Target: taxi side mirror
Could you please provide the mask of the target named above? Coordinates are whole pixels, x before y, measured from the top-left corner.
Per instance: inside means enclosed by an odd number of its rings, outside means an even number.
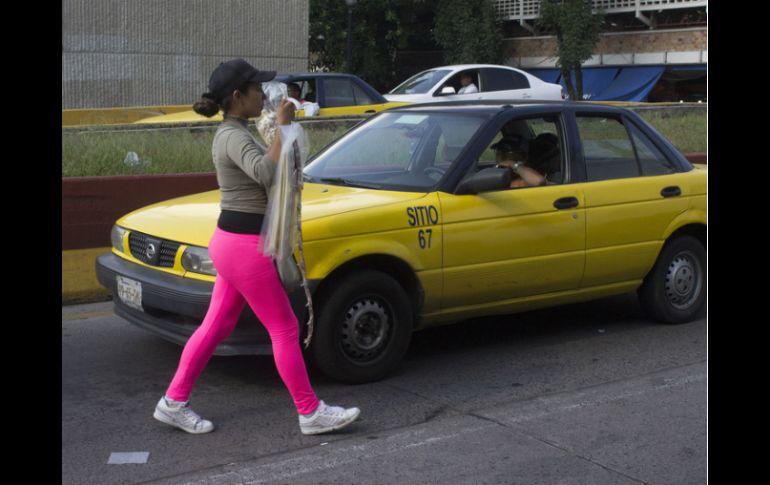
[[[446,86],[441,89],[440,95],[449,95],[456,94],[456,92],[455,88],[450,86]]]
[[[512,171],[507,168],[491,168],[484,169],[462,180],[458,185],[455,191],[455,195],[470,195],[492,191],[503,190],[509,187],[512,179]]]

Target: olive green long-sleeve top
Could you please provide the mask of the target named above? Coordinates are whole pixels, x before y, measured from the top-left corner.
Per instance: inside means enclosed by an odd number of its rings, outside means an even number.
[[[264,214],[267,206],[269,189],[273,182],[276,167],[275,162],[268,157],[266,148],[258,142],[249,130],[247,121],[231,117],[227,117],[219,126],[213,140],[212,155],[221,196],[220,209],[225,210]]]

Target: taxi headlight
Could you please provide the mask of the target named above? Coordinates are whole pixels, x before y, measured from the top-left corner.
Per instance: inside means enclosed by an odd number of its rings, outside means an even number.
[[[114,225],[111,231],[111,239],[112,247],[121,253],[125,252],[123,240],[124,240],[124,236],[127,231],[123,228],[116,225]]]
[[[182,258],[182,265],[185,270],[207,275],[216,276],[217,272],[206,248],[194,247],[190,246],[184,252]]]

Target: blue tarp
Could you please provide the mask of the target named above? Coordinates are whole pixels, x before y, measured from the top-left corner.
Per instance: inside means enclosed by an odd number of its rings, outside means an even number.
[[[659,80],[664,71],[664,66],[639,67],[638,66],[620,68],[620,72],[611,84],[602,93],[590,99],[595,100],[630,101],[639,102],[646,100],[650,91]]]
[[[550,69],[531,69],[526,72],[533,75],[546,82],[551,83],[556,83],[560,76],[560,69],[548,68]]]
[[[635,102],[646,101],[648,94],[659,80],[666,67],[662,66],[629,66],[625,67],[591,67],[582,69],[583,77],[583,99],[590,100],[635,101]],[[562,84],[565,93],[569,93],[558,68],[549,69],[534,69],[527,71],[547,82]],[[669,66],[671,70],[694,70],[703,69],[705,66]],[[572,76],[573,83],[575,83],[575,76],[573,71]]]
[[[600,68],[582,68],[583,88],[583,100],[593,100],[608,88],[618,74],[618,68],[614,67],[604,67]],[[563,88],[565,93],[569,92],[563,77],[559,81]],[[577,89],[576,76],[572,71],[571,76],[574,88]]]

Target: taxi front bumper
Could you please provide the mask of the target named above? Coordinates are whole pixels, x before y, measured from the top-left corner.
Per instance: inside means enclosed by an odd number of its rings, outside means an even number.
[[[202,322],[208,308],[213,288],[213,283],[180,277],[135,264],[110,253],[98,257],[96,261],[96,272],[99,283],[111,291],[114,296],[115,313],[129,322],[178,345],[184,345]],[[266,355],[272,353],[269,335],[251,309],[246,305],[233,332],[214,351],[214,355]],[[141,310],[128,305],[118,297],[117,276],[139,282],[141,286]],[[307,320],[305,291],[300,289],[288,296],[300,326]],[[312,294],[320,281],[309,280],[308,284]]]

